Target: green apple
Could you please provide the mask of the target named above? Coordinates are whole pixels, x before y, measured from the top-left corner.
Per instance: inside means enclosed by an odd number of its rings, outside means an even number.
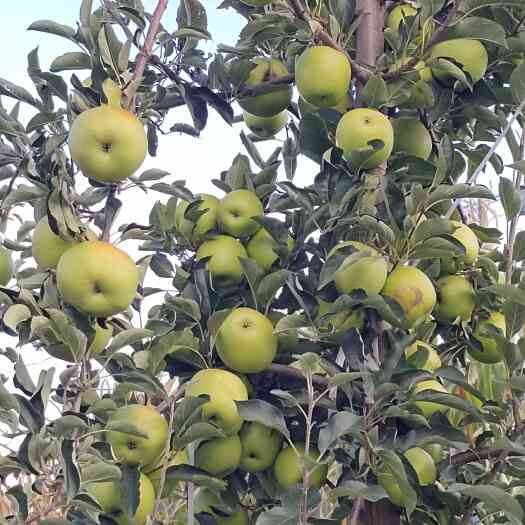
[[[290,446],[286,447],[278,454],[274,464],[274,477],[282,488],[288,489],[303,482],[305,470],[309,469],[308,484],[309,487],[319,488],[323,485],[326,479],[329,467],[325,464],[319,464],[312,468],[306,463],[303,465],[302,457],[306,456],[304,444],[295,444],[295,449]],[[310,461],[315,461],[319,455],[317,450],[310,448],[308,456]]]
[[[157,493],[159,489],[163,468],[162,461],[161,464],[157,464],[152,470],[147,469],[146,473]],[[188,464],[188,456],[186,450],[184,449],[171,455],[167,462],[167,468],[173,467],[185,464]],[[168,497],[176,490],[179,485],[179,482],[175,482],[166,476],[164,484],[162,497]]]
[[[249,257],[259,264],[264,270],[268,271],[274,263],[279,258],[277,254],[274,250],[278,245],[277,241],[265,229],[261,228],[252,236],[246,246],[246,249]],[[289,254],[293,250],[294,242],[291,236],[288,236],[286,248]]]
[[[357,164],[366,169],[374,168],[386,162],[390,156],[393,148],[394,138],[393,128],[388,118],[377,110],[364,108],[359,108],[347,112],[340,120],[336,129],[336,142],[338,147],[342,149],[345,155],[357,158]],[[374,153],[370,141],[380,141],[384,143]]]
[[[452,221],[456,228],[452,235],[455,238],[465,247],[465,255],[461,259],[466,265],[472,265],[477,259],[479,252],[479,242],[477,236],[471,228],[464,224],[458,221]]]
[[[235,401],[244,401],[248,399],[248,392],[246,387],[242,380],[237,376],[229,371],[217,369],[207,369],[197,372],[187,384],[185,394],[187,396],[197,396],[205,394],[211,399],[202,406],[202,417],[204,421],[210,421],[223,430],[226,435],[235,435],[241,428],[242,424],[242,420],[238,412]]]
[[[456,80],[446,70],[446,64],[442,61],[447,61],[459,65],[470,78],[472,84],[476,84],[486,73],[488,65],[488,55],[486,49],[482,43],[477,40],[463,38],[465,39],[454,39],[441,42],[433,46],[430,55],[432,74],[441,82],[447,85],[452,85]]]
[[[475,296],[474,289],[468,277],[460,275],[449,275],[438,280],[438,300],[434,312],[436,319],[443,323],[449,324],[458,319],[461,321],[469,321],[475,306]]]
[[[361,289],[368,295],[379,294],[384,287],[388,273],[388,264],[385,258],[381,256],[362,256],[359,253],[348,256],[334,274],[334,280],[337,291],[342,294],[350,294],[354,291]]]
[[[86,484],[86,489],[89,495],[97,501],[103,512],[109,516],[120,525],[145,525],[147,519],[153,514],[155,503],[155,491],[150,481],[147,476],[141,473],[139,483],[139,493],[140,495],[139,504],[133,516],[125,515],[122,491],[119,481],[101,482],[95,482]]]
[[[340,114],[344,114],[351,110],[354,104],[352,96],[348,92],[343,98],[343,99],[329,109],[337,110]],[[301,117],[308,113],[318,113],[321,108],[310,103],[305,100],[301,97],[299,97],[298,106]]]
[[[318,107],[333,107],[343,100],[347,95],[351,80],[351,66],[349,60],[342,52],[327,46],[313,46],[307,48],[296,61],[295,68],[295,79],[297,88],[302,98],[307,102]]]
[[[87,241],[77,244],[66,251],[60,259],[57,268],[57,284],[63,300],[84,313],[98,317],[107,317],[122,312],[130,306],[135,296],[139,280],[139,270],[127,253],[108,243],[101,241]]]
[[[503,337],[506,337],[507,330],[505,317],[501,312],[492,311],[488,319],[481,320],[477,325],[472,336],[481,344],[482,349],[477,349],[472,346],[468,346],[468,354],[474,359],[482,363],[491,364],[498,363],[503,360],[504,356],[503,352],[489,330],[489,326],[500,330]]]
[[[294,328],[281,332],[277,334],[278,344],[278,353],[288,354],[293,353],[299,342],[298,331]],[[272,323],[275,328],[278,323],[285,315],[284,313],[275,310],[269,312],[267,316]]]
[[[275,459],[281,448],[283,439],[280,433],[276,430],[265,426],[257,422],[246,422],[243,426],[239,435],[241,440],[242,452],[240,466],[241,469],[251,473],[259,472],[267,469],[273,464]]]
[[[0,245],[0,285],[4,286],[9,282],[12,276],[13,272],[13,265],[12,261],[11,254],[7,249]]]
[[[419,447],[412,447],[403,453],[416,472],[419,484],[422,486],[432,485],[436,481],[437,475],[437,471],[436,466],[432,457],[427,451]]]
[[[243,112],[243,116],[244,122],[250,131],[259,138],[268,139],[274,136],[285,127],[288,121],[288,112],[285,110],[277,114],[269,117],[261,117],[251,114],[246,111]]]
[[[256,232],[261,226],[251,219],[257,217],[263,216],[264,212],[263,205],[255,193],[248,190],[241,189],[230,192],[221,200],[218,211],[218,222],[222,231],[234,237],[241,238],[248,237]]]
[[[215,438],[205,442],[198,447],[195,453],[195,466],[215,476],[224,477],[228,475],[240,466],[242,452],[241,441],[238,435],[234,435],[222,438]]]
[[[113,334],[113,325],[110,323],[106,323],[106,327],[104,327],[97,321],[94,326],[95,332],[93,340],[86,350],[86,357],[94,357],[101,353],[106,347]],[[69,362],[76,362],[77,360],[66,345],[62,344],[51,344],[45,346],[45,349],[48,354],[55,358]]]
[[[217,216],[220,202],[218,198],[212,195],[206,194],[200,194],[196,196],[198,200],[203,201],[197,206],[197,210],[204,213],[194,222],[184,216],[190,203],[187,201],[181,201],[177,206],[175,214],[175,225],[178,231],[187,239],[195,244],[199,244],[207,233],[215,229],[217,225]]]
[[[108,422],[108,427],[116,430],[107,430],[106,439],[110,445],[116,459],[124,464],[137,465],[150,465],[157,461],[165,449],[168,436],[168,426],[166,420],[154,407],[136,404],[119,407],[111,415]],[[141,437],[136,434],[126,433],[126,425],[130,425],[146,437]]]
[[[448,407],[439,403],[428,401],[416,401],[415,404],[420,410],[426,418],[430,418],[435,412],[440,412],[445,413],[448,409]],[[413,389],[413,393],[417,394],[424,391],[434,391],[440,393],[447,393],[447,391],[443,385],[436,380],[431,379],[418,382]]]
[[[240,106],[246,111],[253,115],[261,117],[270,117],[278,114],[285,110],[291,102],[292,94],[292,87],[288,85],[276,85],[272,88],[268,88],[268,92],[256,95],[242,97],[238,99]],[[253,88],[270,81],[276,80],[288,76],[289,73],[284,63],[277,59],[263,58],[256,58],[251,61],[256,65],[250,72],[244,84],[245,88]]]
[[[405,327],[411,328],[423,321],[431,313],[435,306],[437,298],[435,289],[430,279],[422,271],[415,267],[411,266],[397,266],[388,276],[384,287],[382,291],[383,295],[390,297],[397,301],[400,305],[405,315]]]
[[[239,259],[240,257],[247,258],[248,255],[243,245],[236,239],[232,237],[224,235],[218,235],[209,240],[203,242],[196,252],[196,260],[211,257],[206,264],[207,269],[212,277],[214,284],[221,286],[226,286],[238,284],[243,280],[244,276],[243,268]]]
[[[72,124],[69,135],[69,144],[72,159],[85,176],[98,182],[111,184],[118,183],[130,176],[141,166],[146,156],[148,143],[142,122],[134,114],[115,105],[108,105],[104,105],[84,111],[76,117]]]
[[[418,369],[425,370],[431,372],[435,371],[442,366],[441,358],[436,350],[432,346],[425,342],[420,340],[418,340],[405,349],[405,356],[408,363]]]
[[[273,332],[273,323],[265,316],[252,308],[241,307],[233,310],[222,323],[217,333],[215,342],[217,351],[220,358],[229,368],[242,373],[258,373],[268,368],[276,355],[278,342],[277,337]]]
[[[432,151],[432,139],[429,132],[419,119],[410,117],[402,117],[393,119],[392,123],[394,131],[394,152],[403,152],[411,156],[418,157],[424,160],[428,159]]]
[[[416,16],[418,12],[415,8],[408,4],[402,4],[398,5],[391,10],[387,18],[387,27],[397,34],[402,21],[406,18],[412,17]]]
[[[78,243],[78,241],[66,241],[54,233],[49,226],[48,217],[44,216],[36,225],[33,233],[32,244],[32,255],[40,269],[56,268],[61,256],[70,248]],[[96,236],[91,230],[86,230],[85,234],[87,240],[96,240]]]

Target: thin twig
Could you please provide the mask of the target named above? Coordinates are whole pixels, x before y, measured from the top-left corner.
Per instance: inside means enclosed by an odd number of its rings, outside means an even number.
[[[349,525],[359,525],[359,519],[361,512],[362,509],[364,505],[364,498],[360,497],[358,497],[355,501],[354,505],[353,505],[351,517]]]

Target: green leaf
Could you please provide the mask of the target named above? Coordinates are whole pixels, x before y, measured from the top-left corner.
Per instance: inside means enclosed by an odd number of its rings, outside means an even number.
[[[460,483],[456,483],[449,486],[447,492],[456,492],[468,497],[474,498],[480,500],[491,508],[505,513],[509,519],[513,519],[518,520],[517,523],[522,523],[524,518],[524,511],[518,500],[500,488],[494,485],[469,485]]]
[[[511,87],[511,91],[514,99],[517,104],[521,104],[524,99],[525,101],[525,63],[521,63],[521,64],[517,66],[511,75],[509,82]]]
[[[91,57],[87,54],[82,52],[68,52],[54,59],[50,67],[50,72],[58,72],[70,70],[76,70],[91,69],[92,67]]]
[[[62,438],[73,439],[86,432],[89,428],[85,421],[79,417],[71,414],[68,414],[60,417],[52,422],[52,430],[55,435]]]
[[[75,442],[71,440],[62,440],[61,453],[64,463],[65,468],[63,470],[65,485],[65,492],[68,498],[71,499],[78,493],[80,486],[80,476],[78,468],[76,464],[75,455]]]
[[[220,429],[209,423],[205,422],[198,422],[191,425],[182,435],[178,436],[174,439],[174,445],[177,449],[181,449],[189,444],[198,440],[208,440],[214,438],[221,438],[226,436]]]
[[[271,302],[275,297],[277,293],[284,285],[290,274],[288,270],[281,269],[265,276],[260,282],[257,288],[256,295],[261,306],[265,306]]]
[[[28,30],[43,32],[52,34],[66,38],[75,41],[75,37],[76,33],[75,29],[69,26],[63,25],[51,20],[40,20],[32,23],[28,28]]]
[[[193,300],[182,297],[177,297],[169,296],[166,300],[167,304],[173,307],[176,312],[193,320],[197,322],[201,320],[201,314],[199,306],[197,302]]]
[[[488,292],[504,298],[512,302],[520,305],[525,306],[525,292],[520,288],[516,286],[512,286],[500,284],[495,284],[489,286],[482,289],[483,292]]]
[[[424,401],[431,402],[447,406],[467,413],[473,417],[477,421],[483,421],[482,417],[479,411],[471,402],[453,394],[445,393],[429,390],[424,390],[414,396],[414,401]]]
[[[195,484],[198,486],[208,488],[215,492],[220,493],[226,488],[227,484],[226,482],[212,476],[208,473],[195,467],[188,465],[178,465],[170,467],[166,470],[166,481],[170,483],[183,482],[190,482]]]
[[[113,337],[112,341],[108,348],[108,352],[112,353],[113,352],[120,349],[134,344],[146,338],[153,336],[155,334],[150,330],[139,328],[131,328],[121,332]]]
[[[241,401],[236,401],[239,414],[244,421],[254,421],[262,424],[269,428],[275,429],[289,439],[290,435],[283,415],[279,409],[273,405],[265,401],[257,399],[251,399],[253,400]]]
[[[271,509],[264,512],[257,517],[256,525],[297,525],[299,522],[298,509],[294,512],[293,508],[285,508],[280,506],[276,506]]]
[[[420,242],[432,237],[435,237],[446,234],[452,234],[458,228],[451,221],[446,219],[437,218],[435,219],[428,219],[421,222],[416,229],[414,233],[414,242]]]
[[[440,36],[440,41],[461,38],[467,38],[474,39],[507,48],[506,34],[504,29],[499,23],[484,17],[470,17],[463,19],[457,23],[447,28]]]
[[[337,440],[347,434],[358,434],[362,429],[362,418],[359,416],[346,411],[341,411],[330,417],[325,426],[322,427],[319,433],[318,444],[319,451],[322,455],[331,447],[335,444]]]
[[[494,194],[486,187],[481,185],[459,184],[453,185],[439,185],[430,195],[426,204],[426,209],[428,209],[439,202],[452,200],[453,199],[461,199],[468,198],[481,199],[496,200]]]
[[[117,432],[131,436],[136,437],[148,439],[150,435],[142,430],[131,421],[127,421],[115,419],[110,419],[106,426],[106,430],[109,431]]]
[[[0,383],[0,407],[6,410],[13,410],[18,411],[19,407],[18,402],[16,398],[12,393],[8,391],[4,384]]]
[[[141,474],[137,467],[129,465],[123,465],[121,469],[122,474],[120,482],[120,490],[123,510],[125,515],[130,516],[134,516],[140,503],[141,498],[140,495],[140,478]]]
[[[83,468],[81,472],[82,481],[83,483],[94,482],[118,481],[121,477],[121,472],[117,465],[98,461],[95,463]]]
[[[366,104],[366,106],[374,108],[380,108],[388,99],[388,88],[382,77],[378,75],[372,75],[368,80],[363,90],[362,95]]]
[[[522,204],[521,193],[515,186],[511,180],[501,177],[499,183],[499,195],[508,222],[509,221],[517,216],[520,212],[522,208]]]
[[[16,333],[17,328],[19,324],[31,318],[31,312],[29,308],[25,305],[21,304],[16,304],[9,307],[4,314],[2,318],[3,323],[12,333]]]
[[[4,95],[8,97],[13,98],[20,101],[25,102],[33,106],[38,108],[39,104],[37,100],[24,88],[13,83],[6,79],[0,78],[0,95]]]
[[[384,489],[378,485],[368,485],[359,481],[351,480],[344,482],[336,488],[331,491],[331,496],[335,498],[344,497],[348,497],[354,499],[361,497],[368,501],[375,502],[388,497]]]
[[[308,113],[301,118],[299,129],[300,129],[300,136],[299,147],[301,152],[315,162],[320,164],[323,155],[332,145],[329,138],[326,124],[318,114]]]

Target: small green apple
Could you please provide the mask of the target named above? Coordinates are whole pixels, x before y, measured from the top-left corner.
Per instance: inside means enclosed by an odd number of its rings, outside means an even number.
[[[242,420],[238,412],[235,401],[244,401],[248,399],[248,392],[246,387],[242,380],[237,376],[229,371],[217,369],[205,369],[196,373],[193,377],[187,384],[185,394],[187,397],[191,396],[195,397],[204,394],[210,396],[210,400],[202,406],[202,417],[204,421],[210,421],[223,430],[226,435],[232,435],[237,433],[241,428],[242,424]]]
[[[106,431],[106,438],[112,449],[114,455],[121,463],[133,465],[150,465],[157,461],[164,451],[168,436],[168,426],[166,420],[154,407],[137,404],[133,404],[119,408],[112,413],[108,422],[109,428],[119,429],[119,424],[123,431],[111,430]],[[131,425],[148,437],[140,437],[136,435],[126,433],[125,424]]]
[[[440,412],[445,413],[448,409],[448,407],[439,403],[428,401],[416,401],[415,404],[420,410],[426,418],[430,418],[435,412]],[[413,393],[417,394],[424,391],[434,391],[440,393],[447,393],[447,391],[443,385],[436,380],[431,379],[418,382],[413,389]]]
[[[258,137],[264,139],[268,139],[274,136],[285,127],[288,121],[288,112],[285,110],[275,115],[268,117],[261,117],[251,114],[246,111],[243,112],[243,116],[244,122],[251,132]]]
[[[361,289],[368,295],[379,294],[385,285],[388,273],[388,264],[385,258],[381,256],[363,256],[358,252],[347,257],[334,274],[334,280],[337,291],[342,294],[350,294],[354,291]]]
[[[392,152],[394,140],[394,133],[392,125],[386,116],[374,109],[360,108],[347,112],[340,120],[336,129],[336,142],[338,147],[342,149],[345,155],[358,157],[357,165],[366,169],[374,168],[386,162]],[[382,145],[375,152],[370,144],[371,141],[381,141]]]
[[[89,495],[95,499],[101,507],[102,511],[118,523],[118,525],[145,525],[147,519],[153,514],[155,503],[155,491],[150,481],[147,476],[141,473],[139,483],[139,492],[140,496],[139,503],[134,515],[130,516],[125,513],[121,486],[118,481],[102,482],[95,482],[86,484],[86,489]]]
[[[235,238],[225,235],[218,235],[209,240],[203,242],[196,252],[196,260],[210,257],[206,266],[215,284],[221,286],[228,286],[240,283],[244,277],[244,272],[239,257],[247,258],[248,255],[243,245]]]
[[[215,342],[217,351],[221,359],[229,368],[242,373],[258,373],[268,368],[276,355],[278,342],[276,337],[273,333],[273,323],[265,316],[254,309],[242,307],[232,311],[223,322],[218,331]]]
[[[223,438],[214,438],[199,445],[195,453],[195,466],[213,475],[220,477],[224,477],[228,475],[239,467],[241,460],[242,450],[241,441],[238,435],[236,434]]]
[[[491,326],[501,331],[501,335],[505,338],[507,333],[506,324],[506,319],[504,315],[497,311],[492,311],[488,319],[484,319],[479,322],[474,330],[473,337],[482,345],[482,350],[478,350],[472,346],[468,346],[468,354],[474,359],[482,363],[491,364],[499,363],[503,360],[504,355],[502,350],[492,335],[487,329]]]
[[[256,232],[261,226],[251,219],[257,217],[263,216],[264,212],[263,205],[255,193],[248,190],[240,189],[228,193],[220,202],[218,213],[218,222],[222,231],[234,237],[241,238],[248,237]]]
[[[418,340],[405,349],[405,356],[408,363],[418,369],[425,370],[431,372],[435,371],[442,366],[441,358],[436,350],[432,346],[425,342],[420,340]]]
[[[280,433],[276,430],[265,426],[257,422],[246,422],[243,426],[239,435],[242,447],[242,452],[240,466],[241,469],[251,473],[259,472],[267,469],[273,464],[275,459],[281,448],[283,439]]]
[[[419,119],[411,117],[402,117],[393,119],[392,123],[394,131],[394,152],[403,152],[411,156],[418,157],[426,161],[431,154],[433,145],[431,136],[429,132]]]
[[[435,317],[441,322],[448,324],[452,323],[457,319],[464,321],[469,321],[475,306],[475,296],[474,289],[468,277],[460,275],[449,275],[438,280],[438,300],[434,312]]]
[[[242,97],[238,101],[240,106],[250,114],[261,117],[270,117],[278,114],[285,110],[291,102],[292,94],[292,87],[287,85],[276,85],[267,92],[261,94]],[[256,65],[250,72],[244,84],[247,88],[253,88],[267,82],[285,77],[289,74],[285,64],[279,60],[267,58],[255,58],[252,62]]]
[[[332,107],[344,100],[348,92],[351,80],[351,66],[349,60],[342,52],[327,46],[313,46],[307,48],[296,61],[295,68],[295,79],[297,88],[302,98],[307,102],[318,107]]]
[[[11,254],[7,249],[0,245],[0,285],[4,286],[9,282],[12,276],[13,272],[13,265],[12,261]]]
[[[63,300],[83,312],[98,317],[107,317],[122,312],[130,306],[135,296],[139,280],[139,270],[127,253],[108,243],[101,241],[87,241],[75,245],[65,252],[60,259],[57,268],[57,284]]]
[[[281,487],[288,489],[302,482],[305,470],[309,469],[309,482],[307,486],[317,488],[322,486],[326,479],[329,467],[325,464],[319,464],[312,468],[305,463],[304,468],[301,456],[305,457],[305,451],[304,444],[295,444],[295,450],[290,446],[283,449],[278,455],[274,464],[274,476]],[[310,461],[315,461],[319,455],[317,450],[310,448],[308,456]]]
[[[252,236],[246,246],[246,249],[249,257],[259,264],[264,270],[268,271],[274,263],[279,258],[277,254],[274,250],[278,245],[277,241],[265,229],[261,228]],[[286,248],[289,254],[293,250],[294,242],[291,236],[288,236]]]

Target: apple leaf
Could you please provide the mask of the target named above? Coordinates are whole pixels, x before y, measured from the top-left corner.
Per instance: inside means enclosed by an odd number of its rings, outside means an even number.
[[[320,429],[318,443],[319,452],[322,455],[342,437],[345,435],[359,434],[362,430],[362,418],[359,416],[346,411],[342,411],[331,416],[325,426]]]
[[[348,497],[353,499],[361,497],[368,501],[375,502],[388,497],[384,489],[378,485],[368,485],[359,481],[353,480],[349,480],[344,482],[339,486],[331,491],[331,496],[335,498]]]
[[[173,442],[174,447],[179,450],[183,448],[187,445],[196,441],[208,440],[214,438],[222,438],[226,436],[220,429],[209,423],[205,422],[197,422],[192,425],[181,435],[174,437]]]
[[[143,431],[137,426],[133,422],[121,420],[110,420],[106,426],[106,430],[109,431],[122,433],[131,436],[147,439],[149,438],[149,434]]]
[[[123,508],[124,514],[130,517],[136,513],[141,500],[140,493],[140,477],[141,475],[137,467],[127,465],[123,465],[121,468],[122,477],[121,475],[120,485],[121,503]]]
[[[388,99],[388,88],[382,77],[378,75],[372,75],[367,82],[362,93],[363,98],[367,107],[376,108],[380,108]]]
[[[501,176],[499,183],[499,196],[508,222],[509,221],[517,216],[520,212],[522,208],[522,198],[521,193],[515,186],[511,180]]]
[[[62,440],[61,453],[65,467],[63,470],[65,485],[65,494],[71,499],[78,493],[80,486],[80,475],[75,459],[75,442],[71,440]]]
[[[290,435],[283,415],[279,409],[273,405],[265,401],[257,399],[253,399],[245,401],[236,401],[237,408],[242,419],[246,421],[254,421],[262,424],[269,428],[275,429],[285,436],[288,439],[290,439]]]
[[[112,353],[123,348],[134,344],[140,341],[145,338],[153,336],[153,331],[140,328],[131,328],[121,332],[114,337],[111,343],[107,349],[108,353]]]
[[[166,482],[170,484],[174,482],[184,482],[193,483],[199,486],[208,488],[215,492],[219,493],[225,489],[228,484],[224,481],[214,477],[199,468],[188,465],[179,465],[170,467],[166,471]]]
[[[493,20],[486,18],[471,16],[473,17],[464,18],[460,21],[446,29],[440,36],[439,41],[442,41],[461,38],[468,38],[478,40],[506,48],[507,48],[506,35],[504,28],[498,23]]]

